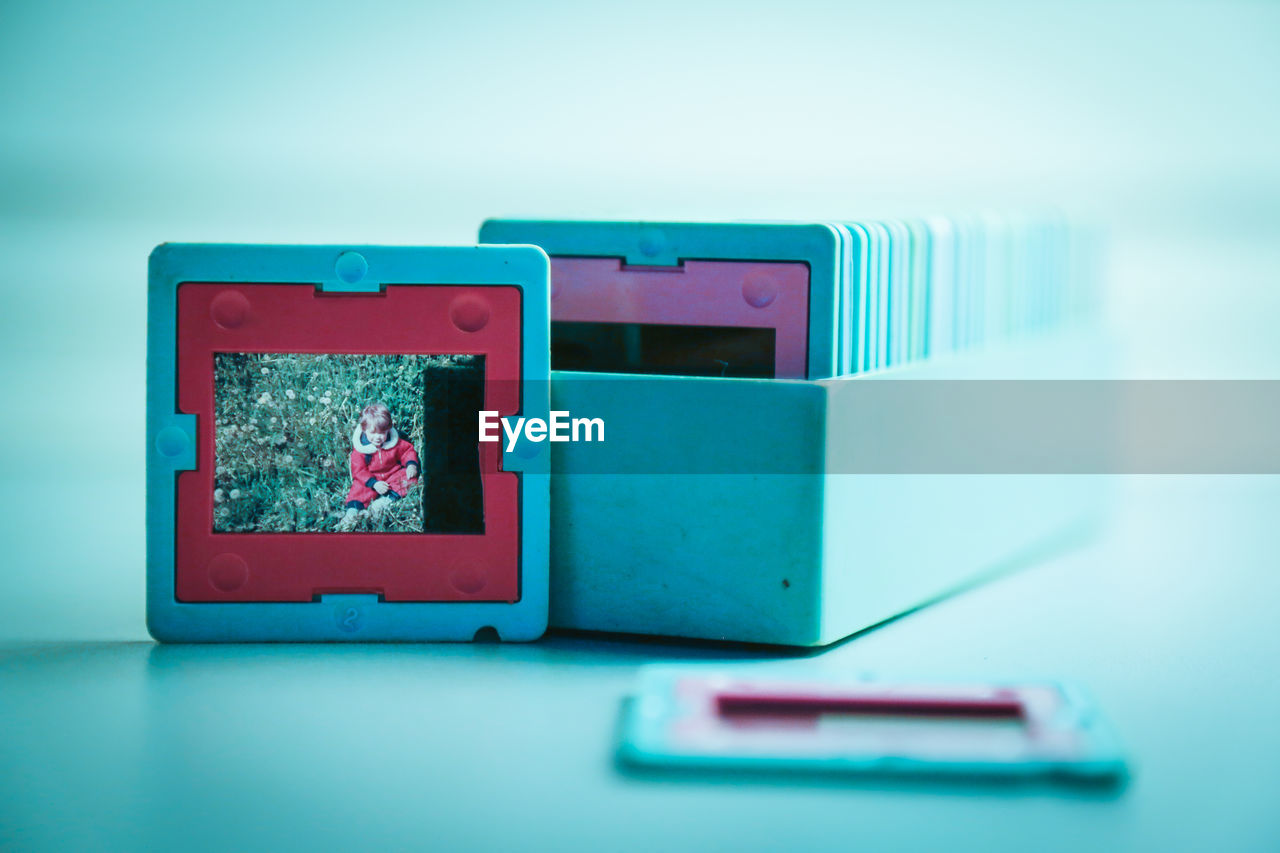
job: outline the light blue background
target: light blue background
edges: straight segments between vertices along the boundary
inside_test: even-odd
[[[738,656],[729,650],[559,637],[527,648],[151,648],[143,630],[143,407],[146,255],[157,242],[468,243],[486,216],[809,219],[1054,204],[1110,232],[1107,322],[1127,349],[1131,376],[1280,377],[1280,156],[1280,6],[1269,4],[640,3],[636,4],[8,3],[0,8],[0,385],[5,403],[0,425],[0,579],[0,847],[428,846],[638,848],[957,846],[1275,849],[1280,843],[1280,741],[1273,724],[1280,642],[1275,620],[1278,487],[1272,478],[1133,478],[1123,483],[1114,526],[1096,545],[911,616],[829,652],[834,666],[958,676],[1043,675],[1081,680],[1092,689],[1132,748],[1138,775],[1122,797],[1107,800],[989,790],[636,779],[615,772],[608,757],[618,701],[640,662]]]

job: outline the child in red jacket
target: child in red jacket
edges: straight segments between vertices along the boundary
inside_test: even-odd
[[[347,494],[346,511],[338,526],[339,531],[348,531],[354,528],[359,512],[367,507],[372,515],[377,516],[393,501],[403,497],[417,477],[420,470],[419,458],[411,442],[394,428],[390,410],[380,402],[366,406],[352,435],[352,450],[350,457],[352,484]]]

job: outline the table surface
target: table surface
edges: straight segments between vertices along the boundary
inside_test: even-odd
[[[1274,614],[1280,586],[1273,564],[1280,482],[1266,477],[1145,477],[1124,481],[1112,523],[1095,543],[918,611],[816,654],[555,633],[531,645],[294,646],[160,646],[147,642],[12,642],[0,648],[0,846],[8,848],[190,848],[430,846],[435,849],[556,849],[571,841],[585,849],[849,849],[852,845],[924,848],[964,841],[985,849],[1275,849],[1280,843],[1280,735],[1273,724],[1280,645]],[[620,705],[639,666],[650,662],[771,660],[791,656],[887,677],[941,675],[953,678],[1050,677],[1078,680],[1093,692],[1129,748],[1135,773],[1126,788],[1111,794],[1050,787],[631,773],[613,761]]]

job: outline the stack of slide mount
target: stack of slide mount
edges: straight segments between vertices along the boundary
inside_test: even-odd
[[[1082,239],[1059,218],[978,216],[822,223],[678,223],[488,220],[481,229],[481,243],[536,244],[551,257],[551,408],[605,420],[606,442],[553,446],[550,623],[554,627],[802,646],[824,645],[998,573],[1044,558],[1088,535],[1100,519],[1100,479],[1036,471],[881,470],[867,463],[867,450],[879,437],[909,427],[913,413],[870,409],[864,383],[903,380],[1093,379],[1105,371],[1094,323],[1096,286]]]

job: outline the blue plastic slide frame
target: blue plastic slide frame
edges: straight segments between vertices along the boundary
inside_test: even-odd
[[[376,595],[324,595],[320,601],[299,603],[183,603],[175,598],[175,525],[177,473],[196,468],[196,416],[177,412],[176,315],[178,286],[185,282],[272,283],[312,284],[324,292],[375,292],[386,285],[515,286],[522,290],[522,416],[548,418],[549,340],[549,260],[537,246],[414,247],[161,244],[149,256],[146,466],[147,580],[147,624],[152,637],[165,642],[302,641],[471,641],[480,629],[493,628],[504,641],[536,640],[546,629],[548,607],[549,445],[523,441],[501,457],[503,470],[520,472],[520,600],[514,603],[408,603],[380,601]]]
[[[822,744],[823,730],[817,725],[800,729],[800,737],[811,742],[797,750],[794,739],[784,746],[766,734],[749,747],[728,745],[698,718],[703,713],[680,687],[683,682],[695,682],[698,688],[738,682],[747,690],[787,682],[808,690],[877,685],[877,681],[804,661],[729,665],[652,665],[642,668],[619,730],[618,756],[623,762],[636,766],[669,770],[738,771],[934,777],[951,777],[961,779],[1041,780],[1107,785],[1124,784],[1130,772],[1119,738],[1090,695],[1076,684],[1044,679],[1000,680],[989,689],[1034,687],[1052,690],[1062,701],[1047,720],[1035,721],[1043,730],[1072,744],[1070,749],[1043,748],[1031,754],[976,748],[970,757],[930,749],[927,741],[913,749],[911,735],[898,734],[896,744],[887,751],[860,746],[838,750]],[[936,682],[935,687],[957,682],[948,679]]]
[[[685,260],[800,262],[808,265],[810,275],[807,378],[816,379],[839,375],[839,298],[847,250],[835,225],[819,223],[694,223],[570,221],[490,219],[480,228],[480,243],[533,243],[553,256],[592,257],[621,257],[627,265],[676,266]]]

